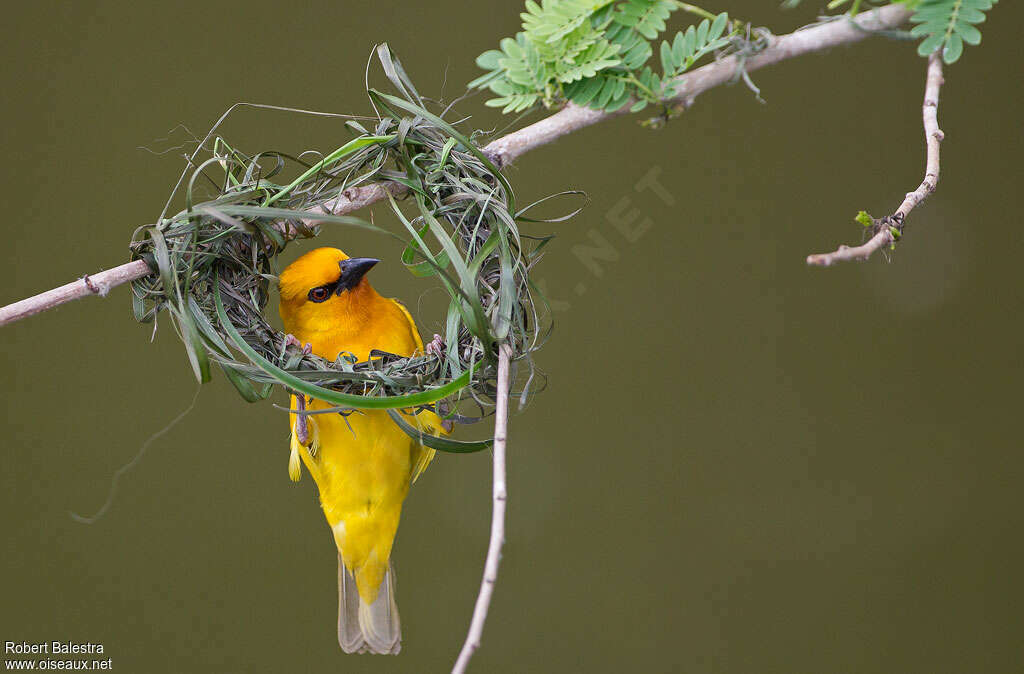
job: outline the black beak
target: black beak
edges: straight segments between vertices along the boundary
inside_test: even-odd
[[[338,262],[341,272],[336,286],[338,295],[345,290],[349,290],[355,287],[362,279],[380,260],[373,258],[352,258]]]

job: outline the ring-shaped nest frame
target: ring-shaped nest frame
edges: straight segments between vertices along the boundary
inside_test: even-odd
[[[499,344],[509,345],[513,362],[530,365],[519,394],[523,401],[544,380],[533,368],[531,354],[542,345],[551,329],[550,308],[529,274],[551,237],[521,235],[516,222],[555,222],[576,214],[540,221],[525,216],[527,211],[550,196],[517,211],[512,187],[489,157],[441,115],[431,112],[386,44],[377,47],[377,56],[397,95],[366,88],[375,113],[372,130],[350,115],[338,115],[355,137],[332,152],[310,161],[305,153],[297,157],[273,151],[246,155],[216,133],[236,105],[226,112],[198,146],[167,204],[183,192],[186,208],[169,218],[163,213],[155,224],[138,228],[131,241],[132,259],[144,259],[155,273],[132,282],[133,308],[137,321],[150,322],[165,308],[184,344],[194,374],[201,383],[210,380],[211,364],[217,364],[247,402],[267,399],[276,383],[290,392],[331,402],[339,412],[355,409],[387,409],[402,429],[428,446],[451,452],[479,451],[492,441],[462,441],[425,436],[405,422],[397,409],[431,408],[453,421],[473,422],[494,404]],[[438,279],[450,296],[442,352],[405,357],[377,352],[364,363],[343,352],[334,362],[305,352],[268,324],[264,312],[276,274],[276,259],[291,240],[318,236],[321,223],[354,226],[398,238],[405,245],[401,261],[413,275]],[[407,237],[360,218],[330,213],[333,204],[352,189],[376,183],[382,187]],[[219,194],[198,204],[192,197],[199,182],[212,183]],[[300,166],[299,175],[283,185],[273,182],[290,164]],[[480,413],[473,418],[458,414],[459,402],[474,400]],[[407,216],[394,196],[404,191],[415,205],[413,217]],[[212,167],[224,172],[219,183],[206,173]]]

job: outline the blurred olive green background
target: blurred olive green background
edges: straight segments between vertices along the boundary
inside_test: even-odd
[[[878,40],[788,62],[753,75],[768,103],[761,106],[743,85],[714,90],[661,132],[626,118],[596,126],[526,155],[509,172],[523,202],[565,189],[585,189],[593,200],[584,214],[567,223],[529,226],[560,235],[537,273],[558,306],[554,337],[537,359],[551,384],[511,425],[509,524],[501,576],[475,672],[1013,672],[1024,660],[1021,411],[1020,155],[1024,152],[1019,27],[1024,21],[1021,3],[1003,2],[991,12],[983,43],[948,70],[939,116],[946,134],[940,190],[913,214],[895,259],[823,270],[806,268],[804,255],[859,240],[856,210],[887,213],[922,179],[923,151],[920,111],[925,63],[910,44]],[[123,481],[110,514],[92,527],[74,523],[68,511],[93,512],[103,501],[111,474],[189,403],[197,387],[168,320],[149,343],[150,328],[134,324],[125,287],[104,300],[89,298],[3,329],[1,641],[100,641],[121,672],[437,672],[449,667],[464,637],[480,579],[489,523],[490,455],[441,456],[411,493],[395,549],[405,641],[399,658],[345,657],[336,646],[335,552],[308,474],[297,487],[287,480],[286,422],[270,404],[246,405],[221,377],[201,390],[196,409],[162,438]],[[131,230],[156,218],[181,167],[182,124],[199,136],[232,102],[250,101],[351,113],[371,111],[362,90],[366,59],[374,42],[388,40],[424,93],[451,100],[477,72],[472,59],[518,27],[520,2],[273,2],[40,2],[8,7],[0,53],[4,205],[0,304],[123,262]],[[224,130],[245,149],[332,149],[345,137],[337,121],[243,110]],[[439,294],[403,272],[389,241],[328,226],[320,242],[387,259],[372,275],[377,288],[409,301],[426,336],[440,325]],[[788,14],[771,2],[735,1],[709,5],[784,33],[814,18],[816,2]],[[572,250],[606,239],[618,257],[594,272]],[[509,123],[477,97],[459,106],[485,130]],[[642,235],[629,242],[612,222],[635,209]],[[650,174],[668,189],[672,204],[635,185]]]

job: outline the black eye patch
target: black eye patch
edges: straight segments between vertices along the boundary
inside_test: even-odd
[[[338,280],[331,283],[312,288],[308,293],[308,299],[313,302],[320,303],[330,298],[332,294],[338,294],[351,289],[358,285],[361,280],[369,270],[380,261],[374,258],[350,258],[339,262],[339,270],[340,274]]]

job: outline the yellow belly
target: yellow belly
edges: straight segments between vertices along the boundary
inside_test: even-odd
[[[311,433],[315,439],[312,451],[304,447],[299,450],[302,460],[318,485],[322,507],[345,565],[354,575],[361,596],[365,602],[372,603],[386,571],[403,504],[411,482],[418,445],[395,424],[386,411],[365,410],[353,412],[346,417],[333,413],[309,416]],[[316,399],[308,408],[313,410],[332,406]]]

